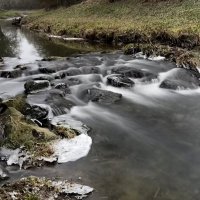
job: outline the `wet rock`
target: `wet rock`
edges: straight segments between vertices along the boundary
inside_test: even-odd
[[[28,149],[32,149],[34,147],[34,143],[42,142],[52,140],[57,138],[57,137],[54,133],[47,129],[39,127],[29,120],[26,119],[25,116],[14,108],[10,107],[8,107],[4,113],[0,115],[0,120],[4,125],[4,139],[3,143],[10,147],[14,148],[18,148],[22,146],[24,146]],[[35,138],[34,138],[32,134],[33,130],[35,130],[44,136],[45,139],[41,141],[42,140],[39,141]]]
[[[54,80],[53,76],[49,75],[41,75],[43,76],[39,76],[32,79],[35,80],[46,80],[50,81]]]
[[[68,83],[59,83],[55,85],[55,89],[58,89],[64,92],[64,94],[69,94],[71,92],[67,84]]]
[[[82,199],[86,197],[91,193],[92,193],[94,189],[90,187],[83,185],[82,185],[67,181],[53,181],[49,179],[36,177],[30,176],[32,177],[27,177],[11,183],[8,183],[2,186],[0,190],[0,199],[5,199],[9,200],[13,199],[17,200],[28,199],[48,199],[55,200],[57,199],[68,200],[76,198],[77,199]]]
[[[42,122],[42,121],[47,120],[49,112],[46,108],[41,107],[37,105],[33,105],[29,106],[26,110],[26,112],[25,112],[28,117],[29,115],[31,119],[36,119]]]
[[[44,89],[49,87],[50,85],[49,81],[44,81],[46,80],[42,81],[34,81],[30,80],[32,81],[27,81],[24,86],[25,90],[25,93],[29,94],[30,93],[40,90]]]
[[[103,90],[96,88],[91,88],[86,91],[86,94],[85,99],[89,101],[97,102],[103,104],[110,104],[115,103],[121,100],[122,96],[121,94],[112,92],[110,91]]]
[[[53,56],[49,56],[51,57],[46,57],[41,60],[42,61],[58,61],[67,60],[69,59],[65,57]]]
[[[117,67],[112,69],[112,73],[119,74],[120,74],[125,77],[140,78],[147,77],[153,75],[149,72],[143,71],[132,67],[122,66],[121,67]]]
[[[19,26],[21,25],[22,17],[17,17],[12,20],[12,25]]]
[[[70,68],[68,69],[63,73],[67,76],[73,76],[82,74],[81,70],[77,68]]]
[[[0,71],[0,77],[5,78],[16,78],[21,76],[22,75],[22,71],[20,69],[17,69],[9,71],[4,70],[6,71]]]
[[[2,57],[0,57],[0,62],[3,63],[4,61]]]
[[[25,70],[27,69],[27,66],[25,65],[18,65],[14,67],[14,69]]]
[[[28,100],[33,104],[44,104],[50,106],[50,109],[51,107],[53,113],[55,116],[65,114],[76,104],[69,99],[67,99],[67,98],[63,92],[63,91],[56,89],[50,89],[52,90],[44,91],[40,92],[36,94],[34,94],[28,97]]]
[[[66,81],[69,86],[72,86],[81,84],[81,81],[77,78],[68,78]]]
[[[0,165],[0,180],[4,180],[9,178],[9,177],[5,169]]]
[[[107,82],[108,84],[113,86],[116,87],[132,87],[134,84],[134,82],[130,79],[122,75],[112,75],[107,77]]]
[[[100,73],[100,69],[98,67],[84,66],[86,67],[82,67],[80,68],[82,72],[82,74],[99,74]]]
[[[57,72],[56,71],[54,67],[54,69],[52,68],[45,67],[41,67],[37,70],[40,70],[38,71],[45,74],[49,74]]]
[[[169,73],[169,75],[161,82],[160,87],[161,88],[176,90],[177,89],[194,89],[199,87],[200,86],[200,82],[199,77],[200,74],[192,70],[189,70],[181,68],[175,68],[177,69],[172,69]]]

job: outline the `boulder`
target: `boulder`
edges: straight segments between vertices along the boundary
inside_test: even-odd
[[[81,67],[80,69],[82,72],[82,74],[99,74],[100,73],[100,69],[97,67],[87,66],[83,66],[85,67]]]
[[[28,116],[32,119],[36,119],[42,122],[43,121],[47,119],[48,117],[49,111],[45,108],[41,107],[37,105],[31,105],[31,106],[27,108],[25,112],[26,116]]]
[[[12,25],[19,26],[21,25],[22,17],[17,17],[12,20]]]
[[[132,67],[122,66],[121,67],[117,67],[112,69],[111,72],[115,74],[120,74],[125,77],[140,78],[147,77],[152,75],[152,73],[138,69]]]
[[[134,84],[134,82],[130,79],[122,75],[112,75],[107,77],[107,82],[108,84],[113,86],[116,87],[132,87]]]
[[[64,94],[69,94],[71,92],[69,88],[67,83],[59,83],[55,85],[55,89],[56,89],[60,90],[64,92]]]
[[[56,73],[54,72],[56,72],[55,68],[44,67],[40,67],[39,70],[39,72],[46,74]]]
[[[168,74],[162,82],[161,81],[160,88],[162,88],[175,90],[178,89],[194,89],[199,87],[200,86],[199,73],[192,70],[190,70],[182,68],[175,68],[170,71],[169,76]]]
[[[103,104],[110,104],[115,103],[121,100],[122,96],[121,94],[112,92],[110,91],[108,91],[96,88],[93,88],[86,90],[86,94],[84,99],[88,101],[97,102]]]
[[[42,81],[36,81],[30,80],[32,81],[27,81],[24,86],[25,90],[25,93],[29,94],[30,93],[40,90],[47,88],[50,86],[50,82],[46,80]]]
[[[21,76],[22,74],[22,70],[20,69],[16,69],[14,70],[6,71],[8,70],[3,71],[5,70],[0,71],[0,77],[5,78],[16,78]]]
[[[0,180],[4,180],[9,178],[9,177],[5,169],[0,165]]]

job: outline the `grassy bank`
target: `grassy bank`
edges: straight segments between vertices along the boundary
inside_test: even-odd
[[[114,39],[120,42],[128,43],[137,40],[140,42],[150,40],[159,40],[164,41],[176,39],[176,38],[180,40],[180,44],[184,40],[189,40],[196,44],[199,42],[200,28],[200,1],[188,0],[184,0],[180,3],[178,0],[170,1],[162,1],[158,3],[145,3],[140,0],[122,0],[114,3],[110,3],[106,0],[97,0],[91,1],[87,1],[67,8],[62,8],[48,12],[41,10],[33,13],[27,18],[26,23],[27,26],[32,29],[38,29],[58,35],[68,35],[88,38],[89,39],[100,39],[110,41]],[[186,34],[189,37],[185,37]]]
[[[20,16],[20,12],[18,11],[10,10],[8,11],[4,10],[0,10],[0,19],[6,19],[10,17],[13,17]]]

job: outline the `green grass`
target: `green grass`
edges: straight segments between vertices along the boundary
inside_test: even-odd
[[[92,0],[66,8],[62,8],[48,12],[40,10],[31,14],[27,19],[27,26],[32,28],[44,29],[51,25],[52,34],[58,34],[61,32],[66,31],[69,35],[82,36],[88,32],[109,33],[122,34],[135,31],[140,33],[144,33],[149,36],[154,31],[165,31],[175,36],[181,33],[198,34],[200,33],[200,1],[188,0],[183,0],[182,2],[178,2],[178,0],[174,0],[174,3],[166,1],[162,1],[156,4],[150,3],[144,3],[140,0],[122,0],[114,3],[110,3],[106,0],[97,0],[91,1]]]
[[[0,10],[0,19],[4,19],[12,17],[20,16],[20,12],[18,11],[10,10],[8,11],[4,10]]]

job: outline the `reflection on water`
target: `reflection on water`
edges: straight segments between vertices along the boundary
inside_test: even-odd
[[[37,76],[41,76],[38,71],[39,66],[52,68],[57,70],[57,73],[68,67],[77,68],[86,67],[96,67],[100,69],[101,74],[80,74],[72,77],[81,81],[81,85],[71,87],[72,94],[67,97],[72,100],[77,104],[68,114],[82,121],[91,128],[90,134],[93,140],[93,144],[92,149],[87,157],[75,162],[38,169],[23,171],[16,170],[12,167],[8,168],[12,176],[11,180],[25,176],[32,175],[52,177],[57,177],[76,180],[80,177],[79,181],[96,189],[94,194],[88,199],[101,200],[101,199],[112,200],[199,200],[200,192],[200,136],[199,132],[200,128],[200,94],[199,90],[170,91],[159,88],[159,80],[145,83],[140,81],[135,80],[136,84],[134,88],[124,89],[107,86],[104,75],[105,71],[109,71],[112,67],[127,66],[147,70],[157,74],[161,81],[174,66],[174,65],[164,62],[159,62],[137,59],[119,54],[90,54],[74,57],[64,62],[35,62],[33,61],[41,57],[51,55],[64,56],[68,56],[73,53],[77,53],[85,45],[81,44],[69,48],[62,44],[54,44],[50,41],[46,40],[29,32],[25,32],[5,25],[2,29],[6,37],[14,55],[21,58],[6,58],[6,69],[11,66],[15,66],[18,62],[33,62],[28,72],[21,77],[10,80],[0,79],[0,92],[18,93],[23,92],[23,85],[26,80]],[[114,105],[106,106],[82,102],[78,97],[79,91],[83,89],[87,89],[89,84],[94,84],[95,82],[99,83],[103,89],[109,90],[123,94],[123,101]],[[39,104],[52,100],[48,92],[46,92],[27,97]],[[53,99],[53,103],[59,103],[59,105],[64,106],[66,101],[61,102],[58,96]],[[1,55],[11,56],[2,49],[1,49]],[[71,77],[67,77],[58,81],[65,81]],[[85,47],[85,49],[94,49],[97,47]],[[49,74],[50,77],[56,74]]]

